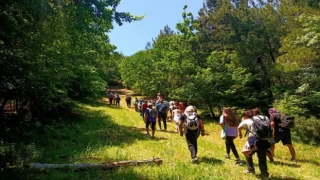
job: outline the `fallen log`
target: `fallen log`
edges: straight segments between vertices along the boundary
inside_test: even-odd
[[[127,161],[111,162],[87,164],[56,164],[36,163],[31,163],[29,166],[30,169],[36,170],[55,169],[62,169],[73,168],[81,170],[92,168],[110,169],[114,168],[128,166],[134,166],[138,165],[156,163],[154,164],[161,165],[162,163],[162,159],[160,158],[155,158],[151,159],[137,160]]]

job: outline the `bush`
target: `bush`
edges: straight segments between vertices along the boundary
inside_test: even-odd
[[[296,128],[292,129],[292,136],[294,140],[313,145],[317,145],[320,144],[320,120],[319,120],[314,117],[312,117],[308,119],[305,117],[296,117],[295,122],[295,127]]]

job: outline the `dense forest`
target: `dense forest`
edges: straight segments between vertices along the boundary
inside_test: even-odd
[[[206,0],[196,16],[188,12],[187,6],[182,9],[183,22],[176,25],[177,32],[166,26],[160,31],[158,36],[148,42],[145,49],[127,57],[116,51],[116,47],[109,42],[108,32],[113,28],[112,22],[120,24],[144,19],[126,12],[118,12],[116,8],[120,1],[116,0],[39,0],[35,1],[8,0],[0,2],[0,123],[1,138],[9,131],[18,131],[29,123],[34,123],[63,114],[71,113],[70,101],[77,100],[97,99],[102,97],[115,78],[121,79],[127,88],[146,96],[153,96],[160,91],[166,98],[192,102],[198,106],[209,111],[213,118],[220,114],[222,108],[228,106],[238,110],[255,107],[266,109],[272,106],[278,108],[281,112],[296,116],[297,126],[295,132],[302,141],[314,143],[320,141],[320,123],[319,119],[320,92],[320,0],[314,0],[257,0]]]
[[[170,99],[180,99],[207,108],[213,117],[220,115],[222,108],[227,106],[242,110],[247,108],[258,107],[266,110],[271,107],[277,107],[281,112],[298,117],[299,126],[295,132],[301,136],[303,140],[306,136],[319,142],[320,128],[319,117],[320,73],[319,69],[320,61],[319,47],[320,41],[320,6],[319,1],[306,0],[302,1],[280,0],[273,1],[207,0],[199,11],[199,15],[197,18],[184,7],[182,15],[184,21],[176,25],[178,32],[174,32],[170,27],[164,27],[156,38],[147,44],[146,49],[122,60],[120,64],[120,72],[126,86],[145,95],[152,95],[160,92]]]

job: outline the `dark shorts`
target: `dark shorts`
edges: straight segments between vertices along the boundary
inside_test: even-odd
[[[154,121],[150,122],[152,121],[147,121],[146,124],[146,128],[148,128],[151,123],[151,129],[154,130],[155,130],[156,122]]]
[[[289,145],[287,144],[291,145],[292,143],[291,137],[291,133],[289,132],[282,132],[278,134],[277,134],[275,138],[274,139],[275,143],[279,143],[277,142],[281,141],[283,145]]]

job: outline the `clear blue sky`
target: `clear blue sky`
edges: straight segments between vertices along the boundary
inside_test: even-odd
[[[195,17],[198,17],[198,12],[202,6],[203,0],[121,0],[121,1],[116,11],[123,12],[129,12],[134,15],[145,15],[146,17],[140,21],[136,21],[129,23],[124,23],[121,27],[114,23],[114,28],[109,34],[110,40],[113,45],[117,46],[117,51],[122,53],[127,56],[133,55],[135,53],[141,50],[144,50],[147,43],[152,41],[152,38],[156,38],[160,31],[167,25],[173,30],[176,31],[175,27],[177,22],[183,22],[182,14],[184,5],[188,5],[187,12],[192,12]]]

